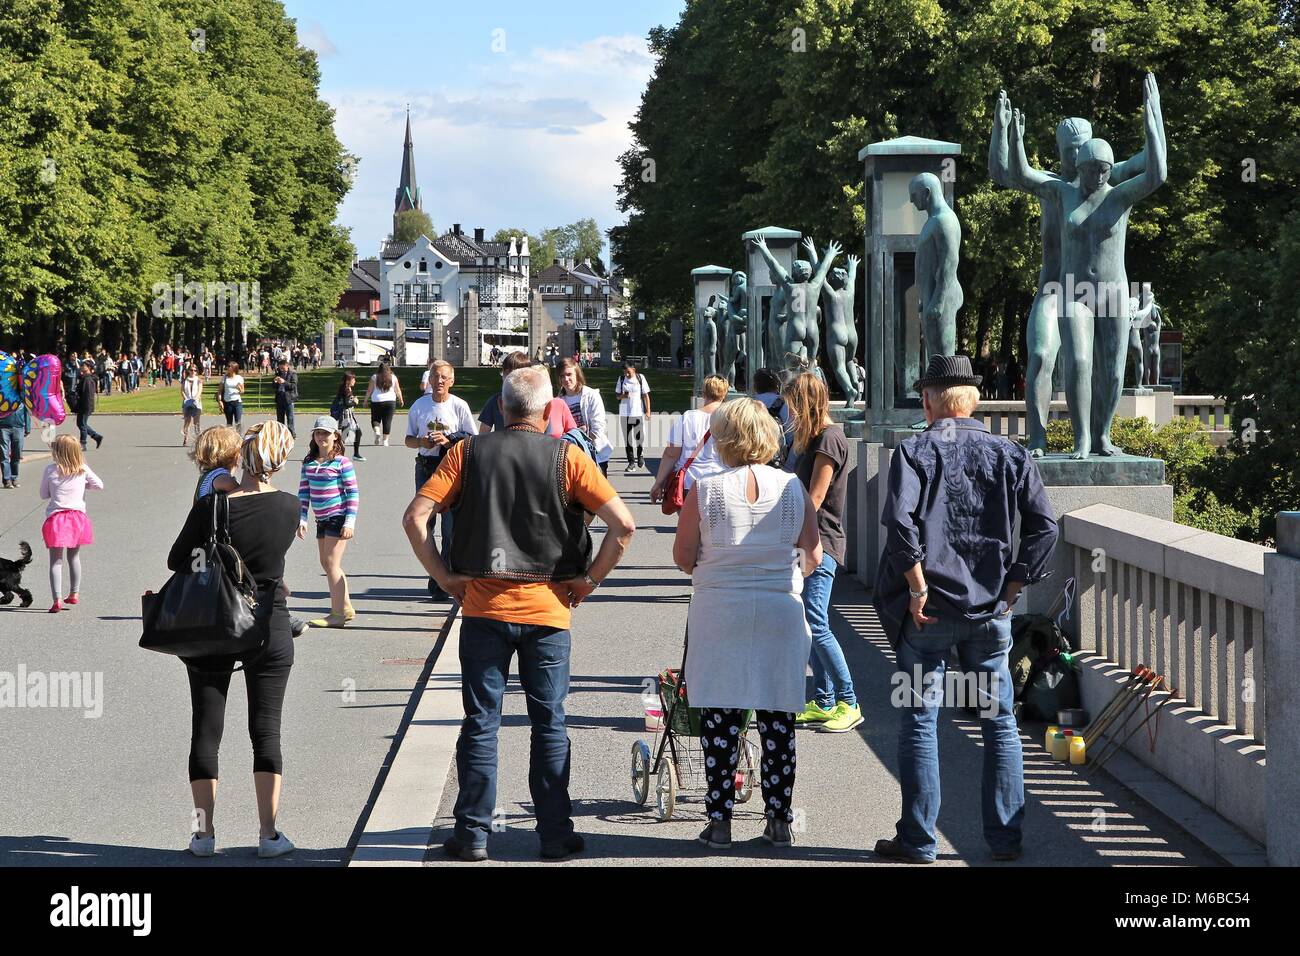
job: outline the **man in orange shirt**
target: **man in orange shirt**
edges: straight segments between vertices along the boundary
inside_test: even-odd
[[[440,466],[409,505],[402,523],[418,559],[432,578],[461,604],[460,655],[465,716],[457,745],[458,796],[455,808],[455,834],[443,845],[449,854],[463,860],[483,860],[496,799],[497,741],[503,696],[512,657],[516,651],[532,729],[529,781],[543,858],[557,859],[583,850],[584,840],[574,832],[568,791],[570,754],[563,703],[568,691],[571,613],[618,564],[635,530],[632,516],[593,460],[575,445],[546,435],[547,410],[553,396],[546,371],[530,366],[510,373],[503,382],[502,401],[507,429],[465,439],[447,451]],[[430,545],[426,524],[431,513],[455,506],[458,511],[447,561]],[[609,528],[595,557],[584,519],[588,511],[600,517]]]

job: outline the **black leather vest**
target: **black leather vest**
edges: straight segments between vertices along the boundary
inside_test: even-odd
[[[508,429],[465,439],[462,488],[455,514],[449,565],[451,571],[476,577],[528,581],[561,581],[586,573],[592,557],[592,542],[584,522],[584,508],[568,497],[565,455],[570,443],[524,429]]]

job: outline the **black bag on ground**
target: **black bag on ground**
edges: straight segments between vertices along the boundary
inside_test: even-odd
[[[1079,681],[1067,642],[1054,620],[1045,615],[1031,615],[1016,616],[1012,624],[1012,646],[1009,653],[1009,664],[1015,697],[1022,705],[1022,714],[1026,719],[1055,721],[1059,710],[1079,707],[1081,699]]]
[[[183,657],[246,654],[259,648],[266,639],[267,629],[258,626],[258,590],[240,556],[230,543],[228,523],[228,501],[226,493],[213,493],[211,534],[201,552],[196,553],[191,569],[174,573],[159,592],[142,596],[143,633],[139,643],[142,648]]]

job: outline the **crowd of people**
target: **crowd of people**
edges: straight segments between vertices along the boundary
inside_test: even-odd
[[[475,413],[454,391],[456,370],[444,360],[430,363],[408,412],[403,444],[412,451],[415,493],[401,521],[432,598],[460,604],[463,720],[457,746],[458,792],[447,852],[458,860],[485,860],[495,803],[502,697],[515,653],[533,730],[529,775],[543,858],[559,859],[583,850],[568,796],[570,750],[564,707],[569,678],[572,613],[618,566],[637,530],[630,511],[608,480],[615,439],[625,442],[626,475],[646,474],[644,436],[652,413],[650,384],[634,363],[626,363],[615,385],[621,429],[612,428],[601,393],[587,384],[581,359],[565,358],[554,371],[513,352],[501,361],[502,388]],[[831,592],[846,551],[845,518],[849,446],[843,428],[832,420],[827,385],[818,373],[756,371],[753,398],[736,396],[719,375],[704,379],[697,407],[674,418],[648,497],[662,503],[680,480],[681,497],[672,560],[692,581],[687,659],[691,706],[701,711],[707,822],[697,840],[715,850],[731,846],[735,771],[748,711],[759,732],[765,841],[781,848],[793,844],[797,729],[846,734],[864,722],[847,659],[831,624]],[[189,770],[194,806],[206,823],[193,834],[191,853],[212,856],[218,749],[230,676],[240,663],[247,683],[260,833],[259,856],[278,856],[294,848],[276,825],[283,765],[279,730],[295,635],[308,626],[342,629],[356,616],[343,563],[360,512],[361,406],[368,404],[375,445],[387,445],[395,411],[406,403],[393,369],[381,364],[359,397],[356,376],[344,371],[329,413],[315,418],[295,497],[270,484],[294,449],[295,358],[287,351],[276,361],[277,418],[239,432],[244,385],[239,362],[229,362],[218,395],[228,423],[199,431],[204,366],[190,359],[179,374],[186,408],[181,428],[200,472],[190,513],[169,554],[168,567],[183,571],[222,510],[231,542],[260,590],[265,640],[255,655],[188,661],[194,714]],[[940,679],[954,647],[966,671],[993,676],[997,706],[981,719],[984,735],[983,830],[996,860],[1020,855],[1024,797],[1020,743],[1011,706],[1010,615],[1023,588],[1041,579],[1057,537],[1056,523],[1033,461],[1020,445],[991,435],[972,415],[982,380],[963,356],[935,357],[916,385],[929,428],[901,443],[892,459],[882,520],[887,531],[873,598],[902,670]],[[103,440],[90,424],[100,377],[93,357],[75,365],[78,436],[58,435],[41,481],[53,614],[80,601],[80,549],[94,542],[85,493],[104,486],[83,457],[88,439]],[[935,859],[939,785],[935,698],[915,687],[912,702],[900,709],[899,758],[902,810],[894,835],[875,844],[880,856],[920,864]],[[330,610],[310,623],[289,616],[283,566],[294,537],[305,538],[313,521]],[[594,518],[607,526],[598,549],[587,529]]]

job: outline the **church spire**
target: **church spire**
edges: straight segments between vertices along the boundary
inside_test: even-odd
[[[394,214],[394,234],[397,227],[397,214],[412,209],[422,209],[422,202],[417,182],[409,110],[409,105],[407,111],[403,156],[400,181],[396,191]]]

